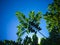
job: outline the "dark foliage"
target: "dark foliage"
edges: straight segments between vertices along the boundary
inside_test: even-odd
[[[43,37],[41,40],[41,44],[39,45],[60,45],[60,0],[53,0],[55,1],[51,4],[50,4],[48,8],[49,8],[48,11],[44,16],[44,17],[46,20],[48,26],[47,27],[50,35],[49,38],[44,39]]]

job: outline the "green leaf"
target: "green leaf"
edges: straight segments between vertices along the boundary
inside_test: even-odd
[[[33,21],[35,14],[35,12],[34,11],[30,11],[29,15],[29,19],[32,19]]]
[[[41,17],[42,13],[40,12],[39,11],[36,15],[36,17],[35,17],[37,21],[40,21],[40,19],[42,16]]]

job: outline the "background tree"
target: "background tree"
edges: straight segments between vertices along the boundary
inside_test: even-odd
[[[47,24],[47,28],[50,34],[49,38],[44,39],[44,37],[41,41],[41,45],[45,45],[43,44],[50,45],[60,45],[59,41],[60,43],[60,0],[53,0],[55,1],[51,4],[49,4],[48,9],[48,10],[44,16],[44,20],[45,19]]]

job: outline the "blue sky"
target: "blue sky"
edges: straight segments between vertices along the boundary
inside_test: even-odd
[[[0,40],[6,40],[4,39],[11,40],[16,40],[17,39],[17,35],[16,34],[17,30],[16,26],[20,23],[19,22],[15,14],[17,10],[18,11],[23,12],[26,16],[27,17],[28,17],[28,13],[33,10],[34,11],[37,13],[39,11],[41,11],[43,14],[47,11],[48,5],[49,4],[53,2],[52,0],[0,0],[0,14],[1,12],[0,17]],[[46,27],[46,23],[44,19],[42,19],[41,22],[40,27],[41,25],[42,29],[41,32],[46,36],[48,36],[48,33]],[[39,37],[43,37],[39,34],[38,32]]]

